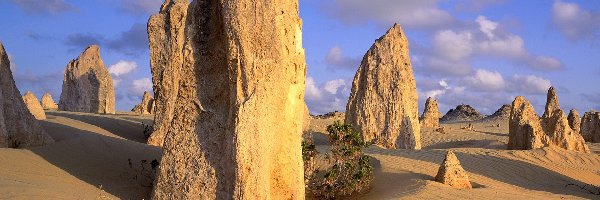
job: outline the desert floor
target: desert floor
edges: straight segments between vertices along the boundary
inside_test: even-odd
[[[578,153],[549,148],[527,151],[510,151],[505,149],[508,138],[508,121],[474,122],[476,132],[459,129],[467,124],[444,124],[446,134],[425,129],[422,133],[423,150],[389,150],[373,147],[366,150],[376,169],[373,185],[369,192],[354,198],[358,199],[562,199],[600,199],[600,189],[592,185],[600,186],[600,144],[587,143],[595,153]],[[0,199],[147,199],[151,190],[152,169],[150,163],[153,159],[160,160],[160,148],[144,145],[144,124],[152,124],[152,116],[136,116],[125,112],[114,115],[101,115],[52,111],[47,113],[48,118],[41,123],[57,142],[52,145],[27,149],[0,149]],[[454,189],[432,181],[448,149],[453,149],[468,173],[475,188],[470,190]],[[318,150],[326,154],[328,146],[325,127],[337,119],[314,119],[311,124]]]

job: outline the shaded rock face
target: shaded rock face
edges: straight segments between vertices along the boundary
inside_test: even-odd
[[[29,111],[24,102],[15,84],[10,67],[10,62],[3,45],[0,42],[0,148],[23,148],[35,146],[39,146],[53,143],[54,141],[45,131],[40,124]]]
[[[153,88],[155,96],[155,117],[154,130],[148,140],[148,144],[156,146],[162,146],[164,142],[164,138],[173,118],[175,103],[179,86],[180,74],[184,59],[183,54],[183,50],[185,39],[185,24],[187,17],[187,12],[190,0],[166,0],[162,5],[159,13],[151,16],[148,22],[147,28],[149,40]]]
[[[575,132],[580,133],[582,119],[578,111],[574,109],[571,109],[567,118],[569,123],[570,128],[574,130]]]
[[[584,137],[585,141],[589,142],[600,143],[600,112],[591,111],[585,113],[582,120],[581,129],[580,131],[582,136]]]
[[[29,91],[22,97],[25,104],[31,114],[38,120],[44,120],[46,119],[46,115],[43,108],[40,103],[39,99],[31,92]]]
[[[59,110],[66,111],[92,113],[115,114],[115,97],[112,77],[111,77],[100,56],[100,48],[96,45],[92,45],[85,50],[76,60],[72,60],[67,66],[65,73],[59,105]]]
[[[491,115],[484,118],[484,120],[491,120],[489,121],[496,120],[506,120],[510,118],[511,108],[511,104],[506,104],[504,105]]]
[[[153,111],[155,106],[154,99],[149,92],[144,92],[143,99],[142,97],[142,102],[134,107],[132,110],[132,112],[140,115],[145,115],[152,114],[155,112]]]
[[[306,75],[306,68],[297,0],[252,1],[248,0],[231,0],[227,1],[193,1],[189,6],[186,25],[184,59],[172,123],[165,138],[163,154],[152,195],[152,199],[304,199],[304,187],[301,142],[304,108],[304,94]]]
[[[400,26],[396,23],[385,35],[378,39],[365,55],[355,76],[346,114],[345,122],[352,125],[355,130],[362,134],[364,141],[373,141],[386,148],[421,149],[420,134],[420,126],[418,110],[418,96],[416,90],[416,84],[409,55],[408,41]]]
[[[509,121],[509,133],[508,150],[526,150],[544,147],[547,142],[547,138],[541,126],[539,118],[530,102],[522,96],[519,96],[513,101]]]
[[[558,99],[552,87],[549,91],[547,105],[545,110],[547,111],[541,119],[537,118],[537,115],[530,104],[526,101],[524,97],[517,97],[513,103],[509,127],[509,140],[508,149],[529,149],[540,148],[544,146],[556,146],[568,150],[583,152],[588,152],[590,151],[583,138],[579,133],[571,129],[566,114],[560,109]]]
[[[57,110],[58,108],[58,104],[56,104],[53,98],[49,93],[45,93],[42,98],[41,103],[41,104],[44,109],[51,110]]]
[[[468,105],[464,105],[464,104],[458,106],[454,109],[449,110],[440,120],[442,122],[447,123],[462,122],[475,121],[483,119],[485,116],[481,114],[476,110],[470,106]]]
[[[421,127],[424,128],[438,128],[439,126],[439,115],[438,102],[430,97],[426,100],[426,102],[425,107],[422,118],[421,123]]]
[[[454,188],[461,189],[468,189],[472,188],[467,172],[461,166],[460,162],[456,156],[452,151],[448,151],[447,155],[446,155],[445,159],[441,165],[435,178],[436,181]]]

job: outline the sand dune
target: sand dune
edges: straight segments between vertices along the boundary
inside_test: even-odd
[[[564,199],[596,199],[600,197],[578,187],[588,184],[600,186],[600,144],[587,143],[595,153],[585,154],[550,148],[527,151],[505,151],[508,138],[508,126],[506,122],[474,122],[475,131],[461,130],[469,123],[444,124],[446,135],[429,129],[422,130],[423,150],[387,150],[376,147],[369,148],[366,153],[371,156],[376,169],[373,186],[368,193],[353,198],[355,199]],[[0,149],[0,199],[141,199],[150,197],[152,172],[150,164],[145,165],[146,170],[142,170],[142,160],[149,162],[160,157],[160,149],[143,143],[143,129],[142,122],[148,124],[152,123],[152,116],[138,116],[120,112],[116,115],[107,115],[61,112],[47,112],[48,119],[41,122],[43,126],[56,141],[56,144],[30,149]],[[454,189],[433,181],[435,175],[446,153],[449,148],[454,150],[471,179],[474,189],[470,190]],[[326,152],[329,148],[325,129],[327,124],[333,123],[334,119],[312,120],[312,129],[316,133],[314,137],[319,151]],[[591,187],[585,187],[593,192],[600,192]],[[328,164],[321,160],[319,165],[324,166]]]

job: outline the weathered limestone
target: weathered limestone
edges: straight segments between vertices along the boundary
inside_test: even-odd
[[[140,115],[144,115],[153,114],[154,112],[155,103],[154,99],[150,94],[150,93],[146,91],[143,96],[141,103],[137,105],[131,110],[132,112]]]
[[[574,109],[571,109],[567,118],[569,123],[570,128],[574,130],[575,132],[580,133],[582,119],[578,111]]]
[[[543,130],[540,123],[539,117],[536,113],[532,105],[522,96],[518,96],[513,102],[509,122],[509,133],[508,150],[526,150],[544,147],[548,142],[548,139]]]
[[[230,0],[226,1],[193,1],[189,6],[186,25],[184,59],[174,111],[174,118],[165,139],[162,158],[152,195],[152,199],[305,199],[301,142],[304,108],[304,96],[306,68],[297,0],[256,1],[252,0]]]
[[[155,97],[155,115],[154,130],[148,140],[148,144],[156,146],[163,146],[164,138],[173,118],[175,102],[179,88],[180,73],[184,59],[183,54],[183,50],[185,39],[185,24],[187,17],[187,12],[190,0],[166,0],[162,5],[159,13],[150,17],[147,28],[150,48],[151,67],[153,86]]]
[[[445,123],[462,122],[475,121],[483,119],[485,116],[479,113],[479,112],[469,105],[460,104],[462,105],[458,105],[455,109],[450,109],[440,120],[440,121]]]
[[[29,91],[22,97],[25,104],[31,114],[38,120],[44,120],[46,119],[46,115],[37,97],[30,91]]]
[[[585,141],[589,142],[600,143],[600,112],[591,111],[585,113],[582,122],[580,131],[582,136],[584,137]]]
[[[100,48],[96,45],[91,45],[75,60],[73,60],[67,65],[65,73],[59,105],[59,110],[66,111],[94,113],[115,114],[115,96],[112,77],[111,77],[100,56]]]
[[[506,104],[504,105],[491,115],[484,118],[484,120],[490,121],[501,120],[506,120],[510,118],[511,106],[511,104]]]
[[[509,140],[508,149],[529,149],[540,148],[546,146],[556,146],[568,150],[583,152],[588,152],[590,151],[583,138],[579,133],[570,128],[568,119],[563,110],[560,109],[558,98],[553,87],[549,89],[545,112],[540,120],[532,107],[523,97],[517,97],[513,103],[509,125]]]
[[[385,148],[412,149],[421,149],[420,132],[420,125],[418,111],[418,97],[412,68],[409,55],[408,41],[400,26],[396,23],[385,35],[378,39],[365,55],[359,68],[354,78],[353,85],[347,109],[345,122],[353,125],[354,129],[362,134],[364,141],[374,141]]]
[[[15,84],[10,67],[10,61],[2,43],[0,43],[0,148],[23,148],[35,146],[39,146],[53,143],[54,141],[45,131],[34,117],[28,110]]]
[[[438,102],[430,97],[426,100],[426,102],[425,107],[422,118],[421,123],[421,128],[438,128],[439,126],[439,115]]]
[[[450,150],[447,154],[444,161],[441,165],[435,178],[436,181],[457,189],[471,189],[472,187],[467,173],[462,167],[459,160],[454,153]]]
[[[57,110],[58,108],[58,104],[56,104],[54,100],[50,94],[49,93],[45,93],[42,98],[41,103],[42,107],[47,110]]]

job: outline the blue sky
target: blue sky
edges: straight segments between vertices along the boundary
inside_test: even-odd
[[[439,99],[440,111],[444,112],[460,103],[469,104],[485,114],[491,114],[503,104],[511,103],[515,96],[524,95],[533,103],[539,114],[543,111],[546,91],[551,84],[557,88],[563,109],[576,108],[581,112],[600,107],[600,1],[556,0],[535,0],[527,1],[503,0],[300,0],[300,13],[303,20],[304,44],[308,66],[306,100],[312,113],[318,114],[335,110],[344,110],[350,92],[352,79],[363,56],[377,38],[396,22],[402,26],[410,42],[410,52],[419,94],[420,110],[427,97],[432,96]],[[60,94],[64,68],[71,59],[75,59],[86,45],[99,42],[104,61],[116,82],[117,110],[128,110],[140,101],[143,91],[151,89],[146,27],[147,18],[158,10],[162,0],[88,0],[84,1],[66,0],[0,0],[0,38],[10,55],[16,81],[22,93],[31,90],[40,97],[44,92],[50,92],[57,102]]]

